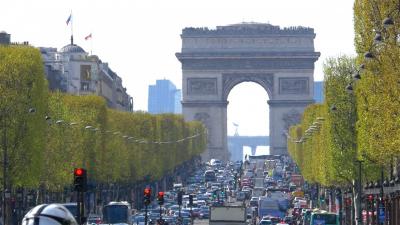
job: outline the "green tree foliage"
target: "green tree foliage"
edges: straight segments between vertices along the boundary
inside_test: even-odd
[[[383,166],[387,165],[395,158],[399,156],[400,152],[399,143],[400,145],[400,87],[399,82],[400,68],[398,64],[400,57],[400,49],[398,46],[398,32],[400,27],[397,1],[374,1],[356,0],[354,4],[355,38],[356,50],[358,54],[358,63],[365,63],[365,68],[362,72],[362,79],[358,82],[356,91],[358,104],[357,108],[359,120],[357,124],[358,138],[358,144],[364,155]],[[384,27],[382,21],[389,16],[394,19],[394,26],[387,28]],[[382,35],[383,43],[374,43],[374,37],[378,31]],[[370,60],[365,60],[363,54],[368,51],[375,57]]]
[[[315,168],[312,163],[316,158],[315,154],[319,154],[317,144],[313,140],[319,136],[314,135],[310,138],[315,146],[309,146],[308,141],[300,144],[288,144],[289,151],[304,173],[306,178],[312,181],[342,184],[350,183],[355,178],[357,171],[355,160],[359,159],[363,160],[363,171],[368,179],[374,180],[378,178],[379,168],[392,164],[399,157],[400,151],[398,147],[400,143],[400,78],[400,67],[398,63],[400,59],[400,53],[398,33],[400,26],[398,6],[398,1],[380,1],[354,0],[355,44],[357,55],[355,59],[343,56],[336,59],[328,59],[324,65],[325,83],[325,100],[323,113],[325,120],[323,127],[327,131],[320,134],[326,135],[322,139],[328,154],[331,158],[331,171],[326,175],[331,177],[325,181],[318,177],[322,168]],[[309,122],[307,118],[318,110],[311,106],[306,110],[301,124],[291,128],[290,135],[299,139],[305,136],[305,128]],[[383,27],[383,20],[388,17],[393,19],[394,25],[387,27]],[[350,82],[355,91],[352,95],[345,92],[345,88]],[[352,74],[360,74],[362,79],[357,81],[352,78]],[[377,37],[381,38],[382,42],[377,42]]]
[[[168,114],[154,115],[142,112],[132,113],[107,109],[104,99],[97,96],[74,96],[55,93],[50,94],[49,111],[53,118],[48,127],[46,155],[46,168],[52,168],[52,172],[43,171],[42,181],[48,189],[61,188],[71,183],[71,172],[74,167],[83,167],[87,168],[90,179],[98,183],[132,183],[150,175],[150,178],[155,180],[170,172],[178,165],[201,153],[205,148],[205,129],[200,122],[184,122],[183,117],[179,115]]]
[[[167,173],[173,171],[176,166],[201,154],[206,146],[206,139],[205,128],[200,122],[185,122],[181,116],[172,114],[152,115],[142,112],[131,113],[118,111],[107,108],[105,100],[101,97],[95,96],[76,96],[68,95],[57,92],[49,94],[43,69],[43,65],[39,51],[30,47],[12,46],[0,47],[0,115],[0,133],[7,135],[2,140],[1,150],[7,149],[9,158],[8,171],[11,186],[15,186],[35,188],[40,185],[49,190],[61,190],[72,183],[72,168],[83,167],[88,170],[89,179],[96,183],[110,183],[131,184],[149,175],[151,179],[155,180],[160,178]],[[36,108],[34,112],[29,108]]]
[[[40,52],[36,49],[25,46],[4,46],[0,45],[0,132],[2,137],[1,154],[7,149],[8,155],[8,160],[7,167],[9,176],[8,180],[16,186],[25,186],[29,187],[38,186],[41,167],[42,151],[45,145],[44,133],[46,128],[43,122],[43,116],[47,107],[47,84],[44,73]]]
[[[325,83],[324,90],[325,102],[322,104],[316,104],[308,106],[304,112],[301,124],[291,127],[290,132],[290,136],[292,140],[288,145],[289,152],[295,160],[306,180],[319,183],[327,186],[334,185],[351,185],[357,174],[356,159],[363,159],[363,155],[357,144],[358,139],[356,125],[358,123],[357,116],[357,103],[358,99],[356,94],[347,92],[346,87],[349,83],[353,83],[352,74],[356,71],[355,64],[355,59],[346,56],[342,56],[337,58],[331,58],[326,61],[324,65]],[[377,165],[373,162],[365,161],[363,171],[370,178],[376,178]],[[311,132],[310,127],[317,125],[318,129]]]
[[[355,161],[357,158],[357,142],[356,129],[355,125],[357,121],[356,104],[356,96],[352,93],[348,93],[346,86],[352,83],[352,76],[355,70],[355,59],[345,56],[340,56],[342,57],[328,59],[324,65],[325,95],[325,103],[328,110],[327,112],[326,125],[329,126],[330,133],[329,131],[328,137],[330,140],[329,146],[332,152],[334,173],[337,181],[341,183],[350,183],[356,177],[356,166]]]

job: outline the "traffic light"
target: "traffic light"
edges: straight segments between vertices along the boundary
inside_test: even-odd
[[[369,202],[373,202],[374,198],[375,197],[371,194],[369,195],[368,196],[368,200]]]
[[[178,205],[182,205],[182,198],[183,194],[182,191],[179,191],[177,197],[177,199]]]
[[[82,192],[86,191],[87,185],[87,179],[86,170],[82,168],[75,168],[74,171],[74,190],[80,192]]]
[[[214,191],[213,194],[213,199],[215,200],[217,197],[217,191]]]
[[[189,195],[189,205],[192,206],[193,206],[193,195]]]
[[[146,206],[150,204],[151,202],[151,188],[148,188],[148,187],[144,189],[144,203]]]
[[[163,205],[164,203],[164,192],[158,192],[158,196],[157,197],[158,203],[159,205]]]

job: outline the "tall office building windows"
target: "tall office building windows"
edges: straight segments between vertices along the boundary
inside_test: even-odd
[[[163,80],[157,80],[155,85],[149,85],[148,106],[148,112],[153,114],[168,113],[181,113],[182,110],[181,105],[181,90],[176,88],[176,86],[170,81],[165,79]]]
[[[314,84],[314,99],[316,103],[322,103],[324,100],[324,81],[315,81]]]

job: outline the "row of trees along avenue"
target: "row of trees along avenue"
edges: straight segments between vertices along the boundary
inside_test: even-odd
[[[354,58],[346,56],[328,59],[324,64],[324,95],[325,101],[321,104],[312,104],[305,110],[301,123],[290,128],[288,146],[289,151],[299,166],[304,176],[308,181],[315,182],[325,185],[343,185],[355,179],[357,174],[356,160],[363,160],[363,173],[367,174],[368,179],[373,180],[378,178],[377,168],[385,167],[388,172],[392,171],[390,165],[395,166],[400,155],[400,100],[400,68],[397,63],[400,58],[400,49],[396,40],[388,40],[383,43],[377,44],[374,40],[376,30],[382,30],[383,36],[400,29],[399,23],[393,28],[384,28],[381,22],[391,9],[399,9],[395,2],[376,3],[372,4],[368,1],[356,0],[354,5],[355,19],[355,44],[358,55]],[[366,58],[365,52],[370,52],[374,56]],[[359,75],[358,79],[354,79],[355,75]]]
[[[20,187],[35,189],[39,187],[54,191],[61,190],[71,185],[73,168],[83,167],[88,170],[89,179],[95,183],[133,183],[144,179],[157,180],[178,166],[198,155],[205,149],[206,141],[205,129],[200,122],[185,122],[181,116],[171,114],[153,115],[143,112],[130,113],[118,111],[107,108],[105,100],[97,96],[73,96],[60,93],[49,93],[40,53],[37,49],[25,46],[0,46],[0,114],[1,154],[6,157],[2,160],[6,173],[0,173],[0,177],[4,180],[3,174],[6,174],[7,188],[12,189]]]
[[[290,128],[288,139],[288,151],[299,167],[304,177],[307,181],[329,187],[354,187],[354,181],[358,179],[359,173],[357,161],[362,161],[362,178],[363,185],[369,182],[379,180],[381,168],[386,178],[393,178],[400,155],[400,94],[400,68],[399,64],[400,56],[399,40],[400,20],[399,1],[377,1],[355,0],[354,7],[355,39],[355,46],[357,54],[354,58],[346,56],[328,59],[324,64],[324,95],[325,101],[321,104],[312,104],[305,110],[301,123]]]

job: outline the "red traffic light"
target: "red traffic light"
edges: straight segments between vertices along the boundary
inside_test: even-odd
[[[151,189],[149,188],[145,188],[144,191],[144,195],[149,196],[151,195]]]
[[[372,201],[374,197],[372,196],[374,195],[368,195],[368,200],[371,201]]]
[[[159,205],[163,205],[164,203],[164,192],[158,192],[158,196],[157,197],[158,203]]]
[[[73,181],[75,191],[82,192],[86,191],[87,189],[87,181],[86,170],[82,168],[75,168],[74,171],[74,183]]]
[[[86,171],[82,168],[75,168],[74,171],[74,175],[77,176],[83,176],[85,172]]]

